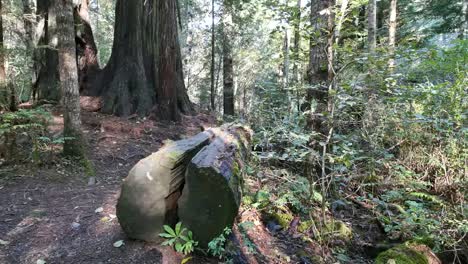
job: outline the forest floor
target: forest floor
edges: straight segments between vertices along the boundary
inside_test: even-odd
[[[70,161],[55,155],[41,157],[43,164],[38,167],[30,163],[1,166],[0,174],[0,263],[34,263],[76,263],[180,263],[183,257],[167,247],[127,239],[120,227],[116,218],[115,206],[119,194],[121,181],[126,177],[130,169],[141,159],[158,150],[166,139],[176,140],[198,133],[202,127],[215,126],[216,121],[214,117],[203,115],[187,117],[179,124],[160,123],[145,119],[133,118],[127,119],[88,112],[83,112],[83,127],[88,143],[90,158],[96,168],[96,177],[89,178],[76,162]],[[241,208],[237,223],[249,223],[253,224],[247,230],[238,224],[234,229],[234,239],[240,247],[238,256],[234,258],[234,262],[263,263],[315,263],[314,256],[332,255],[329,247],[318,246],[316,242],[304,239],[290,230],[274,231],[262,219],[261,213],[255,209]],[[349,246],[355,254],[353,263],[370,263],[371,259],[366,259],[366,246],[375,243],[379,238],[380,232],[372,216],[368,211],[356,206],[348,206],[339,212],[337,217],[357,230]],[[56,135],[63,129],[63,120],[57,113],[49,132]],[[217,259],[196,256],[188,263],[218,263]],[[114,242],[124,240],[124,245],[120,247],[113,247]],[[263,184],[280,184],[274,180]],[[340,246],[344,247],[343,243],[334,241]]]

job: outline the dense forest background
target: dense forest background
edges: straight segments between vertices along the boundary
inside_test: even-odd
[[[251,127],[255,133],[252,142],[252,159],[242,167],[244,187],[241,209],[233,230],[244,238],[234,246],[226,245],[230,232],[221,235],[200,263],[214,260],[239,262],[236,253],[240,250],[250,256],[240,262],[257,263],[430,263],[468,263],[467,172],[468,158],[466,116],[468,107],[468,0],[211,0],[126,1],[122,0],[0,0],[0,190],[2,199],[9,201],[25,188],[27,178],[45,190],[55,190],[48,175],[54,175],[74,186],[95,186],[117,191],[121,180],[138,160],[157,150],[166,139],[177,140],[191,135],[201,126],[220,126],[226,123],[239,123]],[[0,219],[0,248],[0,263],[26,263],[49,258],[52,262],[68,259],[60,255],[42,255],[36,252],[12,253],[23,242],[10,231],[8,218]],[[139,245],[134,245],[128,256],[106,252],[113,261],[127,261],[138,255]],[[399,259],[414,248],[427,262]],[[29,208],[18,209],[4,205],[3,209],[25,219]],[[272,237],[280,250],[261,243],[266,237]],[[116,203],[102,197],[103,206]],[[115,177],[108,169],[114,166],[118,172]],[[90,261],[84,258],[75,263]]]

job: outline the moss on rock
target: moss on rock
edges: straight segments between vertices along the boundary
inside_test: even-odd
[[[332,234],[332,236],[345,240],[347,240],[351,239],[353,235],[352,232],[351,228],[348,227],[344,222],[335,220],[336,221],[327,222],[325,226],[325,228],[326,232]]]
[[[404,264],[429,264],[427,257],[423,254],[414,249],[411,246],[404,244],[397,246],[386,251],[378,255],[377,260],[376,258],[375,264],[385,264],[389,263]]]
[[[294,218],[292,214],[288,213],[280,212],[273,212],[272,214],[271,212],[271,217],[284,229],[288,229],[291,222]]]

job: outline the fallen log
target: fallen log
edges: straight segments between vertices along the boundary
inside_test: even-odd
[[[200,149],[209,144],[214,137],[216,129],[210,129],[188,139],[177,141],[167,144],[157,152],[140,161],[133,167],[128,176],[123,182],[119,199],[116,207],[118,220],[125,233],[131,238],[147,241],[160,241],[159,234],[163,232],[163,225],[167,224],[172,225],[177,221],[177,202],[180,196],[183,187],[186,168],[191,159],[198,153]]]
[[[241,170],[243,166],[243,161],[247,160],[250,152],[250,145],[252,134],[250,130],[240,126],[229,127],[226,132],[219,133],[210,145],[204,147],[191,161],[187,168],[185,179],[186,181],[182,194],[178,202],[178,215],[183,225],[193,232],[194,239],[199,242],[199,246],[206,248],[209,242],[223,232],[224,228],[232,226],[240,205],[241,197],[242,179]]]

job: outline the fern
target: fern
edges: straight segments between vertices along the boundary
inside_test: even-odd
[[[444,202],[436,196],[425,193],[419,192],[411,192],[410,195],[420,199],[423,200],[431,202],[436,204],[440,206],[445,206]]]

